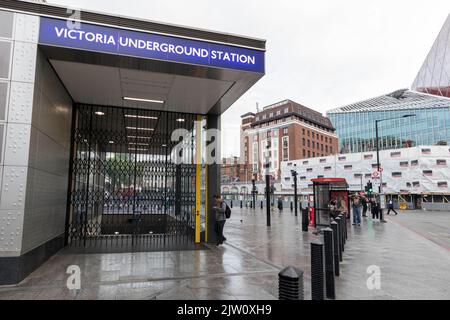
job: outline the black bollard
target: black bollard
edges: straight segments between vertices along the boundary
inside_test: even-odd
[[[290,210],[293,211],[293,203],[291,200],[290,205]]]
[[[346,217],[345,215],[341,214],[342,215],[341,220],[342,218],[343,235],[342,233],[343,239],[344,248],[345,248],[346,240],[347,239],[346,234],[346,226],[347,222]]]
[[[322,230],[324,239],[325,259],[325,269],[326,291],[326,297],[329,299],[335,299],[335,293],[334,272],[335,274],[334,265],[334,249],[333,230],[328,227]]]
[[[340,256],[339,255],[339,245],[338,241],[339,237],[338,224],[336,221],[332,221],[331,224],[331,228],[333,231],[333,238],[334,266],[335,275],[338,276],[339,276],[340,272],[339,267]]]
[[[233,200],[231,200],[230,203],[230,208],[233,208]]]
[[[261,201],[261,211],[263,208],[263,201]]]
[[[240,208],[242,209],[243,206],[242,201],[241,199],[240,201]]]
[[[339,217],[338,216],[335,220],[336,224],[337,222],[338,236],[338,240],[339,256],[339,260],[342,261],[343,261],[343,257],[342,254],[343,250],[342,237],[342,227],[341,218]]]
[[[279,300],[304,300],[303,271],[299,269],[292,266],[288,266],[279,272]]]
[[[323,244],[320,240],[316,240],[311,243],[311,294],[312,300],[324,300],[324,255]]]
[[[308,231],[309,220],[308,213],[308,209],[306,208],[301,211],[302,213],[302,231]]]
[[[339,215],[340,221],[340,232],[342,247],[342,251],[345,251],[345,227],[344,229],[345,217],[341,214]]]

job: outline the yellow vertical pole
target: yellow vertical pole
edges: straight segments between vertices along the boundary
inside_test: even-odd
[[[204,241],[207,242],[208,240],[208,214],[209,210],[208,209],[208,163],[207,158],[208,160],[208,156],[206,153],[207,152],[206,147],[206,141],[204,141],[205,145],[205,158],[206,163],[205,168],[205,214],[205,237]],[[206,120],[205,130],[207,130],[207,117]]]
[[[195,125],[196,135],[196,155],[195,160],[196,158],[196,175],[195,192],[196,196],[195,203],[196,203],[195,208],[195,243],[200,243],[201,219],[200,215],[201,205],[201,162],[202,156],[201,158],[202,153],[201,136],[201,115],[197,115],[197,120]]]

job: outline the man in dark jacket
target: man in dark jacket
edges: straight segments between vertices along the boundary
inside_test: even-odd
[[[398,214],[394,208],[393,202],[392,198],[391,198],[388,203],[388,210],[387,212],[388,216],[391,210],[395,213],[396,216]]]
[[[218,246],[223,243],[226,239],[223,234],[224,225],[226,221],[226,213],[225,215],[226,207],[226,203],[222,200],[220,195],[214,195],[214,202],[213,204],[212,211],[215,216],[216,223],[215,228],[217,238],[217,242],[216,245]]]

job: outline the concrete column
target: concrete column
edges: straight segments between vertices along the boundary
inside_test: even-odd
[[[217,239],[215,231],[215,225],[216,221],[214,215],[210,212],[213,204],[213,196],[216,194],[220,194],[220,163],[221,159],[220,136],[220,131],[219,132],[219,137],[216,136],[217,141],[211,142],[216,144],[215,150],[209,149],[209,151],[214,151],[215,158],[216,162],[208,165],[208,178],[207,176],[208,184],[208,222],[207,226],[208,230],[208,243],[215,243]],[[216,129],[220,130],[221,127],[220,120],[220,116],[213,114],[207,114],[207,129]],[[207,143],[211,143],[209,140]],[[226,234],[226,229],[224,231]]]

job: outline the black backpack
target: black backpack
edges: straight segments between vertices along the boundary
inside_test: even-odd
[[[227,205],[229,204],[225,204],[226,206],[225,213],[226,219],[229,219],[231,215],[231,208]]]

